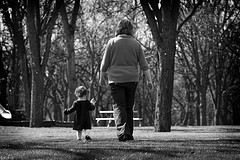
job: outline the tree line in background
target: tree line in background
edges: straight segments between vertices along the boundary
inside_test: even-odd
[[[83,85],[89,89],[90,93],[89,98],[97,99],[96,110],[92,112],[93,119],[100,116],[99,110],[112,110],[112,102],[108,86],[100,87],[98,83],[101,58],[108,40],[115,36],[115,29],[118,22],[123,18],[127,18],[132,21],[136,29],[135,36],[142,45],[148,62],[150,66],[154,85],[152,92],[147,88],[145,76],[140,72],[140,81],[137,89],[134,109],[138,111],[138,116],[143,118],[142,125],[155,125],[155,131],[171,131],[171,125],[240,125],[240,55],[239,51],[240,33],[240,2],[233,0],[220,0],[216,1],[206,0],[193,1],[177,0],[173,1],[163,0],[158,1],[146,0],[117,1],[119,0],[59,0],[55,1],[49,0],[30,1],[24,0],[2,0],[0,4],[1,28],[1,62],[0,66],[1,72],[1,104],[11,110],[23,109],[27,120],[30,120],[30,127],[37,127],[42,126],[44,120],[59,121],[71,121],[73,117],[68,117],[63,114],[64,109],[70,107],[75,98],[74,91],[76,86]],[[3,97],[7,95],[7,102]]]

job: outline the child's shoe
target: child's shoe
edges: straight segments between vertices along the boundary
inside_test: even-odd
[[[91,141],[92,139],[91,140],[90,136],[86,135],[85,138],[87,141]]]

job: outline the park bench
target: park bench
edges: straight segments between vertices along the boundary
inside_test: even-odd
[[[100,114],[107,114],[107,117],[96,118],[97,123],[99,123],[101,121],[108,121],[108,123],[107,127],[109,127],[111,122],[114,121],[113,115],[114,111],[99,111]],[[139,122],[139,126],[141,126],[141,124],[142,118],[136,117],[133,118],[134,121],[138,121]],[[134,111],[134,113],[137,113],[137,111]]]

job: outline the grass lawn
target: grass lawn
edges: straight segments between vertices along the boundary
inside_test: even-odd
[[[217,160],[221,159],[226,160],[232,159],[236,160],[240,160],[240,126],[222,126],[188,127],[172,127],[172,132],[154,132],[152,127],[135,127],[134,134],[135,141],[119,142],[116,138],[116,131],[114,127],[94,127],[91,131],[91,138],[94,140],[90,142],[76,141],[76,133],[70,128],[65,127],[35,128],[22,127],[0,126],[0,159],[47,159],[66,160],[70,159],[117,160],[167,160],[183,159],[186,160],[207,160]]]

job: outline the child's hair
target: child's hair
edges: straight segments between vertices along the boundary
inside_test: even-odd
[[[87,90],[84,86],[80,86],[76,88],[75,91],[75,95],[78,97],[82,97],[86,95],[87,94]]]

